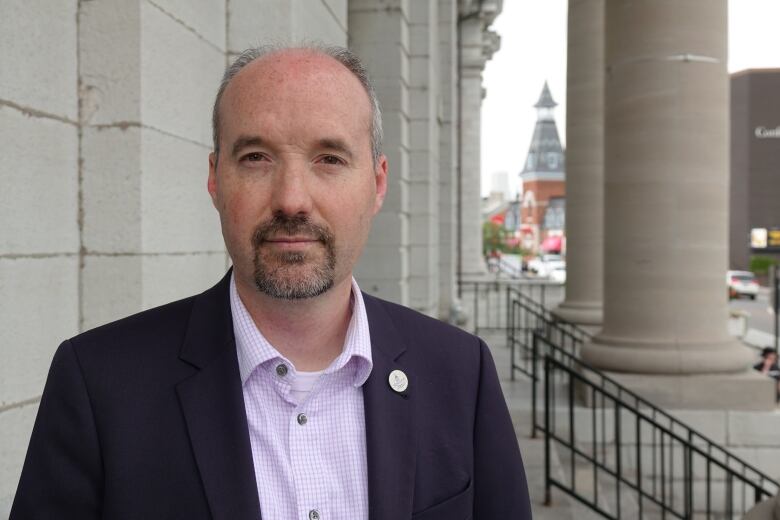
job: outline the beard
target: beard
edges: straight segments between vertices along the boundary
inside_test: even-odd
[[[257,227],[252,237],[254,273],[254,280],[257,290],[274,298],[287,300],[311,298],[321,295],[334,285],[336,260],[333,235],[327,228],[310,222],[308,217],[300,215],[292,216],[276,215],[268,222]],[[262,248],[268,240],[279,236],[304,236],[317,241],[323,246],[312,251],[275,251]]]

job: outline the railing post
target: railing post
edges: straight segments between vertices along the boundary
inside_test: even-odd
[[[551,499],[550,460],[551,456],[550,421],[550,409],[549,396],[550,392],[549,385],[551,384],[550,369],[550,362],[549,357],[545,356],[544,366],[545,382],[544,400],[545,426],[544,432],[545,436],[545,492],[544,505],[548,506],[552,503]]]
[[[537,399],[538,371],[537,365],[538,349],[538,343],[539,339],[538,336],[534,333],[532,344],[532,429],[531,438],[537,438]]]

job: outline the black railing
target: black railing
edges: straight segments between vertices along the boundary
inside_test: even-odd
[[[780,488],[780,484],[753,466],[740,459],[704,435],[693,429],[548,340],[542,333],[535,333],[532,351],[536,360],[544,356],[544,419],[542,425],[534,419],[534,428],[545,435],[545,486],[547,503],[554,486],[610,519],[629,518],[731,518],[742,515],[756,503],[776,494]],[[554,444],[566,478],[558,477],[550,471],[551,450]]]
[[[460,298],[465,310],[469,313],[470,330],[475,334],[495,332],[506,333],[510,330],[510,316],[511,302],[513,298],[522,297],[526,301],[540,301],[542,306],[550,302],[555,303],[562,300],[563,288],[560,284],[533,278],[521,278],[523,279],[469,280],[461,281],[459,285]]]

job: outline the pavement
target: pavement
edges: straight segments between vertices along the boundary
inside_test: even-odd
[[[511,354],[505,344],[506,340],[502,334],[480,334],[490,347],[498,372],[504,394],[515,428],[526,472],[534,520],[592,520],[604,518],[595,514],[560,491],[553,488],[551,496],[553,501],[548,505],[544,504],[545,495],[544,482],[544,441],[541,435],[536,438],[531,437],[532,388],[530,379],[519,374],[514,382],[510,378]],[[551,454],[551,471],[561,476],[564,472],[554,449]],[[539,399],[539,410],[543,410],[543,402]]]

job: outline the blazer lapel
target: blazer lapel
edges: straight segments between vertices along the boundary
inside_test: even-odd
[[[245,412],[229,303],[230,271],[217,286],[196,297],[186,337],[180,355],[181,359],[199,369],[195,374],[177,384],[177,390],[196,460],[212,515],[216,519],[260,519],[260,514],[252,455]]]
[[[411,518],[414,492],[416,443],[413,410],[415,387],[414,375],[409,367],[403,365],[402,355],[407,348],[381,301],[364,294],[371,338],[373,369],[364,386],[364,394],[368,476],[369,520],[395,520]],[[389,385],[388,376],[394,370],[402,370],[409,380],[408,389],[402,393],[395,392]]]

